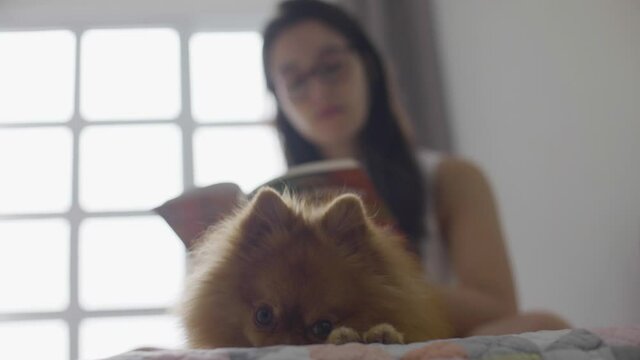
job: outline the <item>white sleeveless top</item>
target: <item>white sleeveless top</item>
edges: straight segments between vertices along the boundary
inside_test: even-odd
[[[427,209],[425,221],[426,238],[420,242],[420,249],[422,264],[426,274],[431,280],[441,284],[450,284],[455,282],[448,245],[442,235],[436,215],[435,196],[435,181],[437,170],[445,155],[431,150],[421,150],[415,155],[422,173],[425,184],[425,190],[427,197],[426,201]]]

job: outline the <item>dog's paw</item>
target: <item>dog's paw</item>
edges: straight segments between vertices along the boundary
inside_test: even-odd
[[[327,338],[326,343],[329,344],[341,345],[342,344],[357,342],[362,342],[360,335],[354,330],[350,328],[346,327],[338,327],[331,332]]]
[[[374,326],[364,333],[364,343],[398,344],[404,344],[403,334],[397,331],[392,325],[385,323]]]

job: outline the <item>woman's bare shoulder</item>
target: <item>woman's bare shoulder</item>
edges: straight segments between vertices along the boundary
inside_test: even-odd
[[[437,175],[441,180],[450,181],[467,181],[485,177],[481,167],[471,160],[462,156],[454,155],[444,155],[438,167]]]
[[[487,195],[491,196],[491,189],[488,180],[480,166],[474,162],[466,158],[454,155],[448,155],[443,157],[438,166],[435,176],[435,185],[436,195],[441,205],[447,207],[449,211],[453,205],[464,199],[482,197]]]
[[[441,184],[445,183],[448,184],[452,182],[466,181],[485,177],[480,167],[476,163],[469,159],[459,155],[427,149],[420,149],[417,154],[418,161],[424,165],[435,165],[433,174],[436,178],[436,182]]]

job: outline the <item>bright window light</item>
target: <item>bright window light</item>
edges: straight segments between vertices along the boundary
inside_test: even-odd
[[[126,217],[128,218],[89,219],[83,222],[80,229],[80,302],[84,309],[91,310],[167,307],[174,306],[182,289],[184,273],[184,246],[167,224],[160,217]]]
[[[148,210],[179,194],[182,190],[181,134],[179,128],[171,123],[164,125],[107,125],[87,127],[80,135],[80,202],[83,208],[93,211]]]
[[[42,128],[10,128],[0,129],[0,214],[61,212],[68,210],[71,204],[72,146],[72,135],[69,129],[61,127],[44,127]]]
[[[0,294],[0,312],[63,311],[69,304],[69,226],[66,220],[60,219],[47,219],[45,220],[10,220],[0,221]],[[0,336],[4,343],[5,338]]]
[[[201,128],[194,133],[194,149],[195,181],[197,185],[204,186],[219,182],[235,182],[246,192],[251,191],[256,187],[273,177],[281,174],[286,168],[275,129],[267,126],[235,127],[227,127]]]
[[[81,114],[89,120],[155,120],[172,119],[178,116],[181,108],[180,63],[180,52],[179,37],[176,31],[171,29],[111,29],[107,30],[90,30],[84,33],[81,40],[80,99]]]
[[[69,335],[67,325],[63,321],[57,320],[46,320],[44,321],[2,322],[0,322],[0,332],[2,359],[36,359],[59,360],[69,360],[68,341]]]
[[[55,122],[68,121],[73,115],[75,54],[76,48],[75,36],[72,32],[64,30],[54,31],[0,32],[0,123]]]
[[[275,102],[265,85],[261,59],[262,38],[258,32],[177,32],[169,21],[161,28],[111,28],[67,30],[0,31],[0,352],[3,358],[69,360],[105,358],[140,347],[184,348],[185,336],[177,318],[171,312],[183,292],[187,255],[183,243],[165,221],[149,211],[183,192],[185,185],[204,186],[220,182],[234,182],[247,192],[287,170],[276,130],[270,123],[275,113]],[[193,148],[184,152],[183,138],[193,142]],[[169,308],[163,315],[141,315]],[[189,71],[187,88],[182,88],[185,72]],[[188,44],[180,43],[184,36],[190,36]]]
[[[140,347],[154,347],[174,349],[182,347],[184,337],[176,318],[167,316],[129,317],[89,319],[82,322],[80,328],[80,359],[85,360],[102,359],[126,352]]]
[[[239,121],[252,121],[265,120],[272,115],[274,106],[265,86],[261,60],[262,39],[259,33],[251,32],[223,33],[197,33],[191,37],[189,47],[190,55],[192,113],[195,120],[200,122]]]

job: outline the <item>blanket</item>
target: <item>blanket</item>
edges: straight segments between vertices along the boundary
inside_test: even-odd
[[[163,350],[133,351],[110,358],[110,360],[241,360],[310,359],[314,360],[327,359],[362,359],[385,360],[395,359],[410,360],[460,360],[464,359],[491,360],[540,360],[544,359],[583,360],[640,360],[640,325],[603,328],[542,331],[514,335],[494,336],[480,336],[457,339],[440,340],[402,345],[363,344],[355,343],[340,345],[278,346],[259,348],[226,348],[207,350]]]

